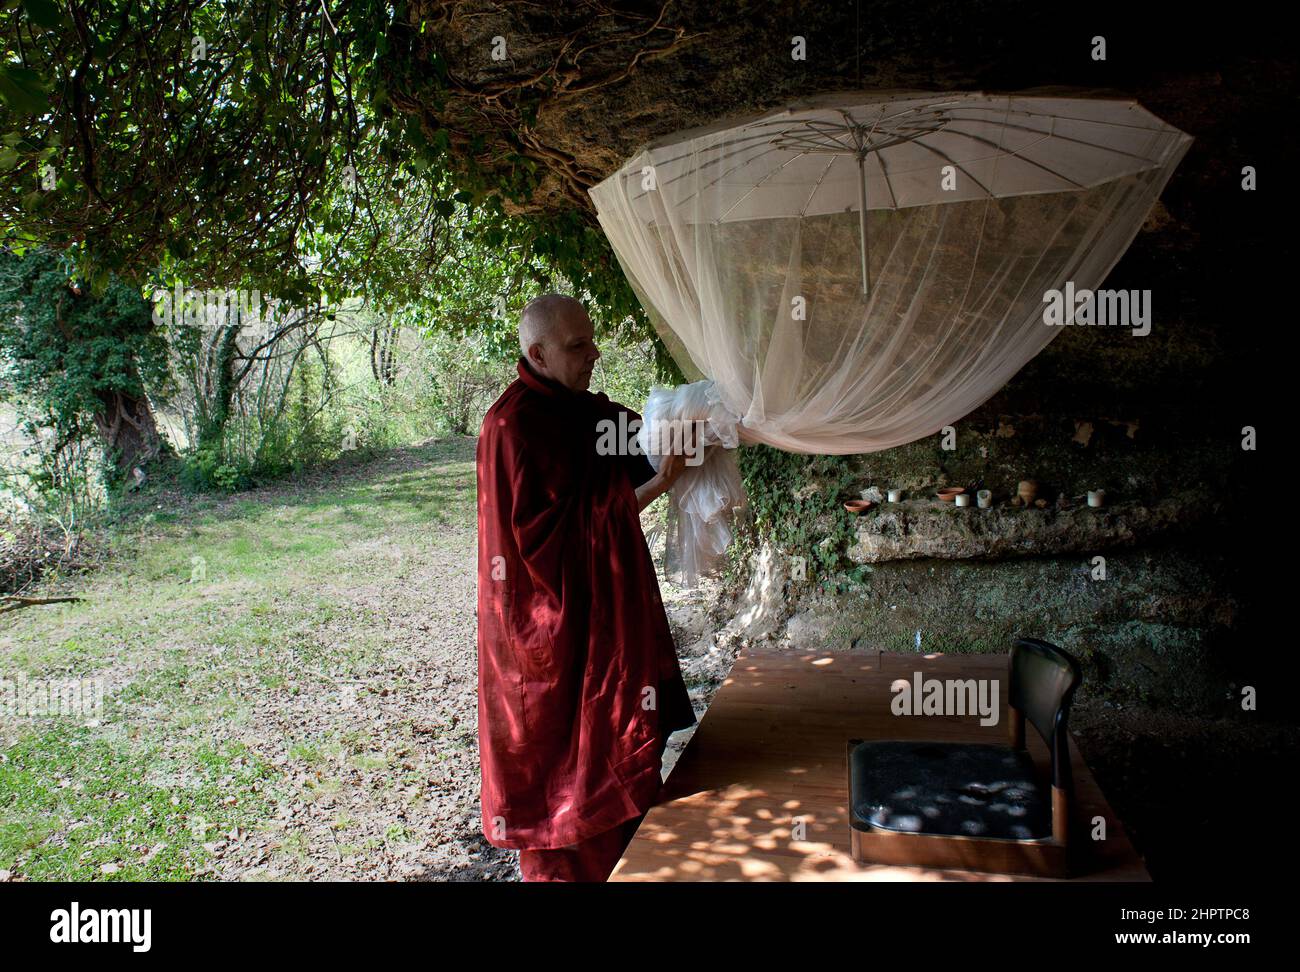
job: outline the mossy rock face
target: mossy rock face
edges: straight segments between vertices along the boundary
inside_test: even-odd
[[[1218,428],[1196,409],[1175,410],[1188,393],[1155,370],[1145,389],[1115,392],[1125,409],[1101,399],[1023,392],[1022,375],[986,406],[957,422],[954,449],[943,449],[940,435],[872,455],[827,458],[797,457],[756,450],[742,461],[761,526],[760,540],[776,540],[790,556],[805,556],[814,585],[787,585],[785,625],[776,638],[786,645],[912,651],[920,630],[923,650],[1002,653],[1019,635],[1039,636],[1079,654],[1087,675],[1084,693],[1118,704],[1139,701],[1193,713],[1222,709],[1230,684],[1244,684],[1243,668],[1266,663],[1264,651],[1240,648],[1243,605],[1259,610],[1256,583],[1243,575],[1255,569],[1240,557],[1243,538],[1259,535],[1258,509],[1238,499],[1251,493],[1250,467],[1231,429]],[[998,509],[986,511],[938,503],[933,492],[949,485],[991,489]],[[906,499],[853,518],[840,504],[870,488],[904,488]],[[1020,479],[1036,478],[1049,509],[1010,508],[1007,504]],[[1087,509],[1084,494],[1095,487],[1107,490],[1107,506]],[[1086,372],[1090,361],[1061,359],[1060,376]],[[1104,558],[1106,580],[1094,579],[1097,555]]]
[[[1223,560],[1211,551],[1183,543],[1154,551],[1113,553],[1107,559],[1105,580],[1098,579],[1096,567],[1085,558],[1027,558],[1005,561],[900,561],[865,567],[854,575],[837,575],[810,587],[787,586],[788,617],[774,639],[792,649],[916,651],[928,652],[963,653],[1006,653],[1017,636],[1040,637],[1077,655],[1085,671],[1083,695],[1121,703],[1136,701],[1192,712],[1209,712],[1221,706],[1232,674],[1221,655],[1240,607],[1232,595],[1217,587]]]
[[[1066,629],[1061,636],[1062,641],[1073,645],[1084,671],[1088,694],[1113,701],[1163,705],[1178,710],[1205,712],[1214,711],[1225,696],[1229,681],[1218,673],[1213,651],[1218,631],[1135,619],[1107,624],[1084,622]]]
[[[1092,555],[1118,547],[1131,546],[1168,532],[1187,529],[1215,509],[1206,493],[1195,490],[1165,498],[1151,505],[1128,503],[1096,509],[1080,504],[1081,497],[1074,497],[1070,508],[1024,508],[1001,504],[988,509],[964,508],[936,500],[891,504],[873,509],[858,519],[857,543],[848,550],[849,559],[861,564],[903,559],[936,558],[950,559],[1007,557],[1072,553]]]

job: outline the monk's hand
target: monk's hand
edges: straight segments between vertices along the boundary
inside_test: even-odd
[[[663,487],[666,491],[673,485],[689,465],[698,465],[692,459],[699,455],[698,440],[700,433],[699,422],[687,426],[683,432],[681,453],[668,453],[663,456],[658,474],[663,482]]]
[[[664,454],[658,469],[652,478],[635,489],[639,510],[643,510],[659,496],[668,491],[686,468],[686,456],[678,454]]]
[[[665,489],[670,488],[687,468],[686,455],[676,454],[668,454],[663,457],[658,473]]]

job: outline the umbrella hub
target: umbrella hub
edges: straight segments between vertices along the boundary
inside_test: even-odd
[[[770,140],[774,147],[815,154],[840,154],[853,155],[861,162],[868,154],[944,130],[952,119],[948,112],[940,108],[927,107],[912,109],[871,120],[860,120],[848,112],[840,111],[843,122],[814,119],[799,120]]]

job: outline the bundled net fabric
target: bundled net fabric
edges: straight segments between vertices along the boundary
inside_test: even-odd
[[[638,444],[657,471],[666,453],[686,454],[688,464],[670,493],[664,567],[686,586],[696,585],[699,576],[713,570],[731,543],[735,514],[746,506],[746,496],[734,453],[739,443],[739,417],[722,403],[714,382],[705,380],[671,388],[653,388],[642,413],[643,424],[638,432]]]
[[[650,145],[590,192],[601,224],[647,314],[688,380],[710,379],[719,402],[740,419],[738,440],[808,454],[868,453],[901,445],[935,433],[983,404],[1062,330],[1044,319],[1045,301],[1071,283],[1076,294],[1096,290],[1128,247],[1192,140],[1130,100],[911,93],[892,95],[837,95],[737,123],[681,134]]]

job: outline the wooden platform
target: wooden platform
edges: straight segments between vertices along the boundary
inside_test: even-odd
[[[1006,655],[881,654],[874,652],[742,652],[666,782],[659,804],[651,809],[611,876],[610,881],[872,881],[877,880],[1016,881],[1036,878],[965,871],[859,864],[849,856],[846,744],[848,739],[918,739],[1006,743]],[[1148,874],[1071,738],[1077,813],[1087,823],[1099,814],[1106,819],[1106,841],[1079,841],[1078,880],[1148,881]],[[911,680],[916,670],[935,678],[998,678],[1000,715],[996,726],[981,727],[978,716],[896,716],[890,711],[891,685],[899,679]],[[1031,752],[1046,780],[1049,753],[1032,728],[1027,732]],[[791,840],[792,827],[802,820],[802,840]]]

